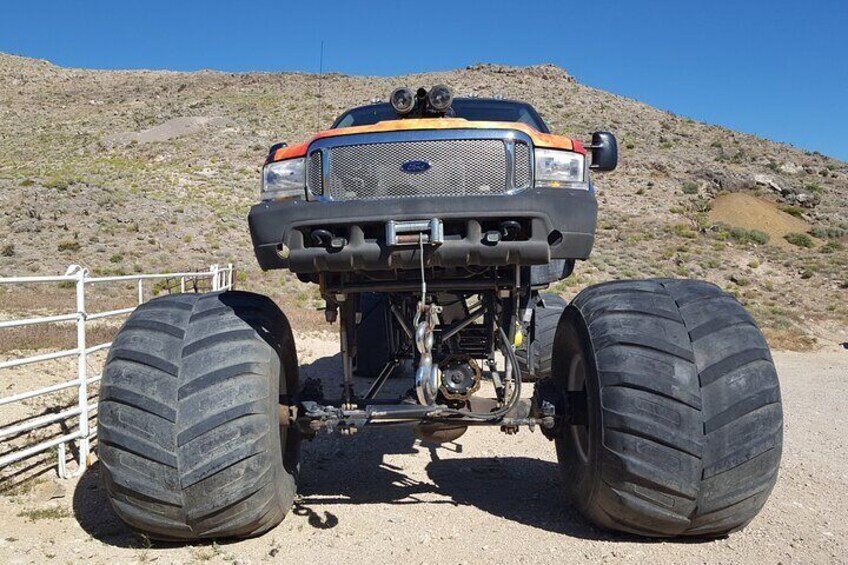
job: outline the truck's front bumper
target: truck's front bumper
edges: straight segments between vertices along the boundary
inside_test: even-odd
[[[297,273],[368,271],[418,268],[420,259],[417,246],[390,246],[386,244],[385,227],[388,221],[425,220],[437,218],[443,221],[445,234],[443,243],[428,247],[424,262],[431,267],[542,265],[554,259],[586,259],[591,252],[596,224],[597,204],[593,192],[568,189],[538,188],[511,195],[344,201],[299,201],[263,202],[252,207],[249,216],[250,231],[258,261],[263,270],[285,268]],[[504,221],[518,221],[522,230],[516,240],[486,241],[485,232],[496,231]],[[316,229],[323,229],[344,240],[344,246],[336,249],[314,245],[309,234]]]

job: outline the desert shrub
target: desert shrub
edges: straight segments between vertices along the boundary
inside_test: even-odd
[[[81,249],[81,245],[76,241],[63,241],[58,244],[58,251],[63,252],[76,252]]]
[[[174,283],[167,279],[162,279],[154,282],[152,289],[153,296],[157,296],[164,293],[169,293],[176,288],[180,288],[177,286],[175,287]],[[188,281],[187,286],[188,288]]]
[[[0,256],[6,257],[10,257],[14,256],[15,252],[14,245],[12,244],[5,244],[0,251]]]
[[[68,189],[71,183],[67,179],[59,177],[55,177],[46,181],[43,185],[47,188],[55,189],[60,191],[64,191]]]
[[[726,229],[727,236],[734,241],[745,244],[765,245],[770,239],[768,234],[759,230],[750,230],[743,228],[735,227],[731,227]]]
[[[842,250],[843,246],[839,242],[835,241],[829,241],[820,248],[820,252],[825,253],[833,253]]]
[[[687,181],[682,188],[683,193],[689,195],[694,195],[698,193],[699,185],[695,182],[691,181]]]
[[[807,248],[811,248],[815,246],[812,240],[808,235],[799,233],[789,233],[784,236],[784,239],[791,244],[800,247]]]
[[[788,214],[798,218],[802,218],[804,213],[803,209],[796,206],[789,205],[785,205],[780,207],[782,211]]]
[[[744,161],[746,154],[744,150],[740,148],[737,151],[731,158],[731,162],[736,163],[741,163]]]
[[[833,226],[816,226],[811,229],[809,233],[815,237],[821,239],[838,239],[846,235],[846,231],[845,229]]]
[[[123,261],[124,257],[122,254],[118,253],[114,254],[110,257],[110,262],[113,263],[120,263]]]
[[[682,224],[675,224],[671,230],[675,235],[689,239],[693,239],[697,237],[697,233],[691,229],[689,225],[681,223]]]

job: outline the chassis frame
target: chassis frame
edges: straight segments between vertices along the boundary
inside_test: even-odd
[[[325,314],[328,321],[338,321],[343,373],[342,396],[334,399],[325,398],[319,381],[307,381],[296,399],[281,399],[281,424],[296,427],[304,437],[312,439],[319,431],[351,435],[366,427],[401,426],[427,426],[430,430],[474,426],[496,426],[506,433],[515,433],[521,426],[552,431],[566,416],[567,398],[564,403],[561,394],[545,394],[544,386],[530,398],[521,398],[522,379],[512,346],[529,333],[536,290],[527,276],[529,269],[520,267],[483,269],[471,278],[433,278],[436,270],[424,268],[426,250],[419,236],[421,255],[420,277],[364,283],[355,277],[322,275],[320,282],[326,305]],[[493,399],[472,395],[447,398],[442,387],[426,400],[418,389],[418,402],[410,395],[389,398],[380,395],[384,385],[397,369],[409,362],[417,362],[416,388],[420,389],[421,368],[428,353],[421,345],[422,339],[430,339],[437,367],[454,358],[482,362],[481,379],[491,381],[495,394]],[[367,293],[383,293],[388,303],[382,319],[390,355],[365,392],[358,395],[353,377],[358,327],[363,315],[362,298]],[[415,315],[423,310],[442,317],[446,322],[433,324],[429,338],[422,337],[424,323]]]

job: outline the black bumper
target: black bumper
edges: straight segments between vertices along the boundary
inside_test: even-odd
[[[593,192],[544,188],[527,190],[518,194],[505,196],[481,196],[323,202],[313,201],[263,202],[252,207],[249,214],[250,231],[257,258],[262,270],[287,268],[296,273],[367,271],[418,268],[419,262],[417,246],[386,246],[385,225],[388,220],[418,220],[441,219],[445,226],[445,242],[429,248],[426,254],[426,265],[433,267],[544,265],[555,259],[586,259],[591,252],[596,224],[597,204]],[[519,221],[522,226],[520,240],[491,243],[484,241],[485,231],[496,230],[501,221]],[[310,231],[321,228],[346,239],[347,243],[341,250],[311,246]]]

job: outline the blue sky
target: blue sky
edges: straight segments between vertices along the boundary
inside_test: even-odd
[[[85,2],[4,0],[0,9],[0,51],[46,59],[63,66],[103,68],[212,69],[235,71],[317,71],[321,39],[325,42],[324,70],[355,74],[384,75],[456,68],[483,61],[519,65],[548,62],[563,66],[582,83],[621,94],[682,115],[785,142],[848,160],[848,0],[743,0],[581,1],[396,2],[372,1],[271,2],[207,0],[203,2],[94,0]]]

